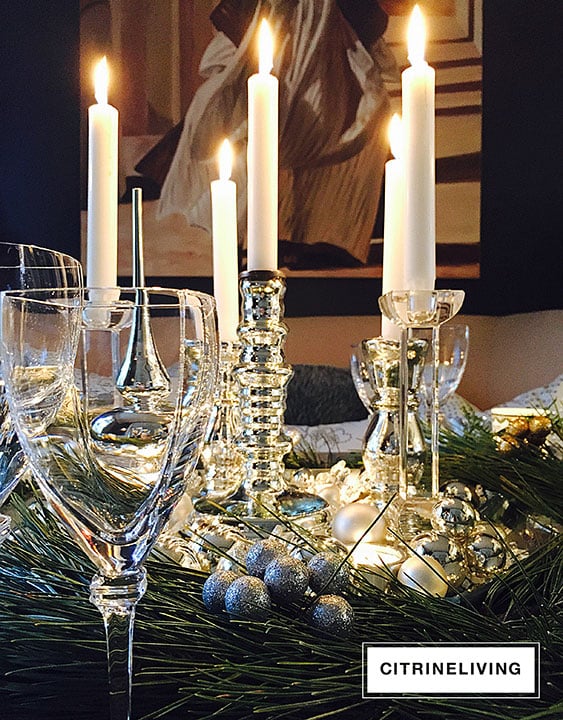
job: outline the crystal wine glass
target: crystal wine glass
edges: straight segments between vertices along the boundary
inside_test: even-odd
[[[469,328],[466,324],[458,323],[446,323],[440,327],[438,382],[438,400],[441,409],[452,398],[460,384],[466,366],[469,346]],[[432,403],[433,383],[433,371],[432,358],[428,357],[423,370],[421,383],[422,409],[429,415]],[[425,339],[430,340],[431,330],[415,330],[417,337],[425,333]],[[441,422],[445,419],[441,417]]]
[[[98,569],[90,584],[90,599],[101,611],[106,629],[110,691],[111,720],[129,720],[131,708],[132,637],[135,608],[146,588],[146,573],[142,565],[182,494],[198,459],[214,389],[217,357],[214,305],[209,297],[187,291],[144,288],[96,293],[93,303],[68,290],[2,294],[2,353],[8,399],[14,423],[39,484],[48,501]]]
[[[28,245],[9,243],[0,243],[0,290],[35,288],[66,287],[80,287],[82,283],[82,269],[79,261],[65,254],[54,250]],[[25,457],[11,423],[6,401],[0,366],[0,507],[23,475],[26,468]],[[8,535],[10,527],[10,517],[0,514],[0,542]]]

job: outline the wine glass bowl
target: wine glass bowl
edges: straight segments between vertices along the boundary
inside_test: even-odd
[[[22,443],[44,495],[99,571],[90,584],[91,600],[100,610],[106,624],[112,720],[130,718],[131,636],[135,605],[147,588],[143,563],[183,493],[201,448],[216,377],[217,356],[214,305],[208,296],[187,291],[144,288],[119,291],[118,297],[96,293],[93,301],[60,290],[38,300],[37,293],[3,293],[1,319],[6,329],[1,342],[10,410]],[[52,333],[45,330],[44,313],[55,320]],[[111,322],[129,313],[132,322]]]
[[[438,401],[441,408],[452,398],[458,388],[466,368],[469,346],[469,327],[462,323],[446,323],[440,327],[438,381]],[[421,384],[421,394],[426,408],[430,408],[432,403],[433,385],[433,362],[430,349],[423,370]],[[430,340],[431,331],[417,331],[417,337],[426,332],[425,339]]]
[[[82,286],[82,269],[79,261],[61,252],[31,245],[10,243],[0,243],[0,290],[14,290],[57,287],[74,288]],[[12,426],[4,390],[4,384],[0,365],[0,507],[24,474],[27,467],[26,459]],[[10,518],[0,514],[0,542],[8,535],[10,526]]]

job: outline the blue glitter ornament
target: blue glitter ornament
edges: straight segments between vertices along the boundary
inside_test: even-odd
[[[220,612],[224,610],[225,595],[228,588],[240,575],[232,571],[217,571],[209,576],[203,585],[202,594],[202,598],[205,605],[211,612]]]
[[[274,559],[267,566],[264,573],[264,581],[270,592],[273,599],[281,604],[289,604],[293,602],[297,602],[302,599],[309,584],[309,573],[305,564],[298,559],[290,556],[282,556]]]
[[[342,564],[342,559],[336,554],[329,552],[321,552],[312,557],[308,563],[309,577],[309,584],[312,590],[318,593],[320,592],[338,594],[345,592],[349,584],[349,571],[346,564]]]
[[[310,610],[309,617],[310,624],[317,629],[325,633],[342,637],[347,636],[353,627],[354,615],[352,607],[345,599],[338,595],[322,595],[316,601]]]
[[[278,540],[271,538],[258,541],[251,546],[246,555],[246,567],[249,574],[259,578],[263,578],[266,567],[272,560],[286,554],[286,548],[284,544]]]
[[[266,586],[262,580],[253,576],[242,576],[234,580],[228,588],[225,594],[225,609],[230,615],[246,619],[265,620],[271,605],[270,595]]]

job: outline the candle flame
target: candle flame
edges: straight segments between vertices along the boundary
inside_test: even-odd
[[[226,138],[221,145],[219,152],[219,176],[220,180],[225,181],[229,180],[232,172],[232,157],[233,155],[231,146],[228,140]]]
[[[402,153],[402,121],[400,116],[396,112],[392,117],[389,126],[388,135],[392,154],[396,158],[400,158]]]
[[[108,99],[109,72],[106,55],[97,64],[94,70],[94,85],[96,101],[101,104],[107,104]]]
[[[425,52],[426,34],[424,18],[418,5],[415,5],[411,15],[408,27],[407,38],[408,56],[409,62],[413,65],[425,62]]]
[[[273,36],[268,23],[264,18],[260,24],[259,33],[259,73],[270,73],[273,67]]]

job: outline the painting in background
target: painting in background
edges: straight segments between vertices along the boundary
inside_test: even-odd
[[[81,81],[82,117],[85,121],[88,105],[93,102],[92,67],[100,55],[107,54],[112,72],[109,101],[119,109],[121,126],[120,150],[119,275],[130,275],[131,221],[130,189],[134,186],[143,186],[146,266],[147,276],[211,276],[211,239],[207,230],[191,226],[180,212],[161,219],[157,217],[160,190],[166,176],[170,158],[178,142],[184,118],[198,87],[204,82],[199,71],[200,61],[214,34],[210,14],[217,4],[211,0],[112,0],[97,2],[83,0],[81,7]],[[476,277],[479,273],[480,150],[481,146],[481,4],[479,0],[419,0],[428,28],[427,60],[436,69],[437,205],[438,274],[443,277]],[[381,211],[376,204],[367,263],[349,266],[295,268],[287,271],[288,276],[315,276],[360,278],[381,276]],[[382,0],[380,5],[390,16],[384,38],[400,72],[406,64],[406,25],[413,3],[408,0]],[[392,109],[400,112],[400,85],[398,74],[385,78]],[[85,187],[86,152],[83,141],[83,183]]]

